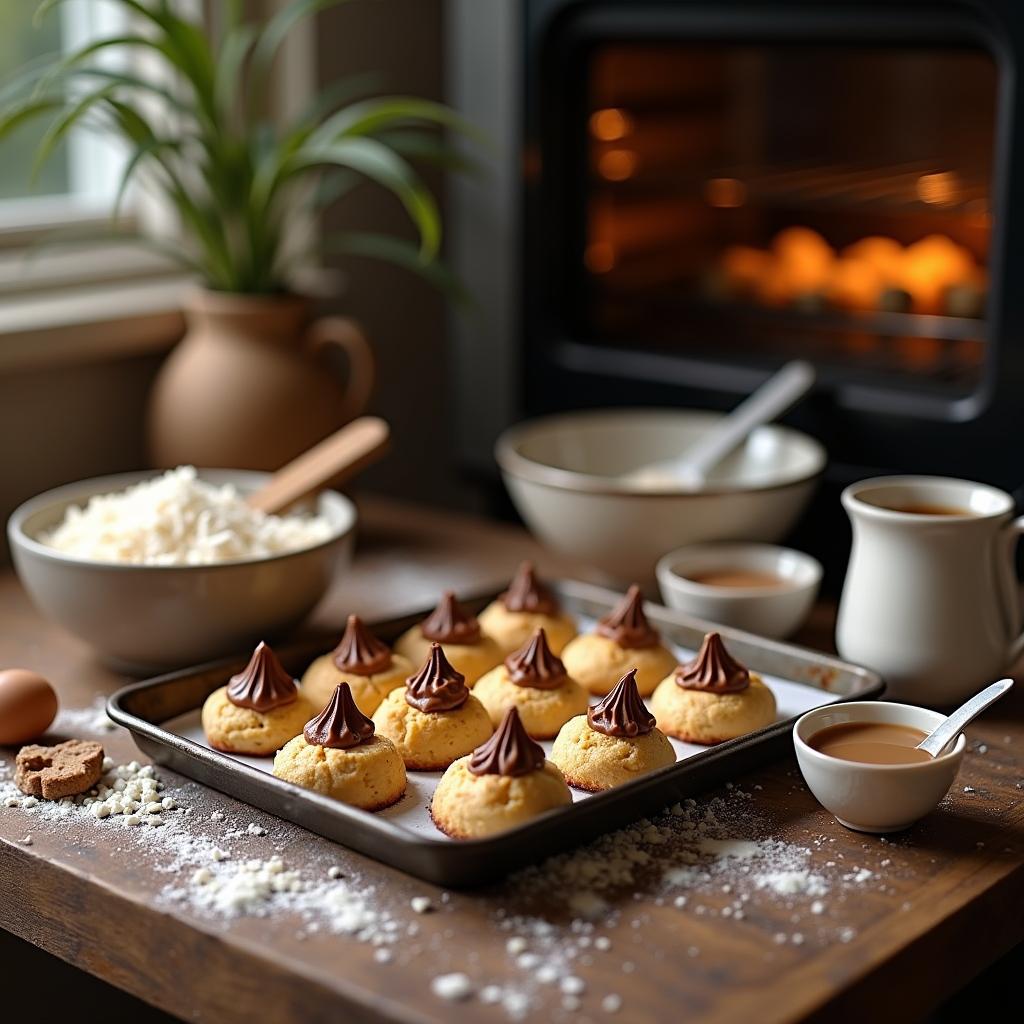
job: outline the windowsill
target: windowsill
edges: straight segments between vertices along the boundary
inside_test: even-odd
[[[0,372],[34,369],[57,364],[83,363],[168,350],[183,334],[182,297],[191,285],[190,279],[182,275],[165,275],[141,280],[116,282],[86,287],[68,287],[49,292],[28,292],[16,298],[0,297]]]

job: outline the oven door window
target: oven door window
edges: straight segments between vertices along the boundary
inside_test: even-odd
[[[965,395],[977,388],[985,356],[989,286],[990,200],[999,73],[991,56],[981,49],[949,46],[928,48],[888,45],[619,42],[591,44],[584,57],[585,126],[573,192],[580,235],[567,276],[575,337],[600,346],[658,351],[717,362],[759,362],[800,355],[842,372],[844,378]]]

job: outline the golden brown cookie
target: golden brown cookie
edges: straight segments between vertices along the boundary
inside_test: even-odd
[[[227,685],[216,690],[205,701],[202,711],[202,724],[210,746],[223,752],[259,756],[270,756],[300,732],[314,710],[311,704],[298,690],[295,682],[282,666],[268,645],[260,643],[243,672],[233,676]]]
[[[548,645],[545,630],[539,627],[524,646],[509,656],[504,663],[483,676],[474,687],[473,694],[486,708],[493,724],[497,728],[509,707],[516,707],[523,725],[530,736],[537,739],[551,739],[569,718],[587,711],[588,696],[581,686],[567,674],[565,667]]]
[[[501,662],[503,654],[495,640],[481,630],[478,620],[459,605],[453,593],[448,591],[443,596],[437,608],[421,623],[411,628],[399,638],[394,650],[418,666],[430,655],[431,645],[436,642],[441,644],[449,661],[465,678],[468,685],[472,686],[482,675]]]
[[[102,774],[104,752],[100,743],[73,739],[52,746],[30,745],[22,747],[16,756],[15,783],[23,793],[50,800],[58,800],[88,791],[98,782]]]
[[[439,830],[456,839],[478,838],[508,830],[554,808],[570,804],[572,797],[558,768],[544,758],[543,750],[529,738],[519,719],[517,710],[513,708],[507,712],[494,736],[470,755],[455,761],[445,772],[434,793],[431,804],[431,816]]]
[[[483,610],[479,617],[480,625],[484,633],[493,637],[505,655],[511,653],[527,644],[538,628],[544,629],[550,649],[557,655],[578,632],[573,618],[562,610],[552,591],[537,578],[531,563],[523,562],[507,590]]]
[[[664,731],[680,740],[705,745],[713,745],[764,728],[775,720],[776,702],[772,692],[758,675],[751,672],[729,655],[718,633],[709,633],[705,638],[700,651],[694,660],[671,673],[660,683],[651,699],[651,708]]]
[[[407,704],[405,690],[394,690],[382,703],[372,717],[379,734],[392,740],[408,770],[435,771],[444,769],[456,759],[471,751],[491,735],[493,728],[485,707],[471,694],[460,707],[446,711],[424,712]]]
[[[302,733],[287,743],[275,756],[273,772],[276,777],[368,811],[376,811],[392,805],[404,795],[407,784],[405,768],[398,752],[388,739],[375,735],[373,724],[357,707],[348,684],[342,682],[321,714],[307,723]]]
[[[639,588],[634,584],[613,611],[598,622],[595,633],[579,635],[568,644],[561,655],[570,676],[592,694],[601,696],[610,692],[625,672],[632,668],[637,669],[636,682],[641,696],[649,695],[658,683],[677,663],[676,656],[661,644],[659,634],[649,623],[644,612]]]
[[[563,726],[552,746],[551,759],[561,770],[568,784],[579,789],[594,792],[612,788],[676,762],[675,752],[666,736],[656,727],[655,718],[645,707],[637,689],[634,670],[630,670],[601,702]]]
[[[373,635],[358,616],[352,615],[348,618],[345,633],[335,650],[314,660],[307,669],[301,680],[301,691],[315,708],[323,707],[330,699],[336,687],[342,682],[348,682],[357,705],[366,714],[372,714],[387,694],[404,685],[406,680],[414,671],[414,665],[404,657],[390,651],[388,647]]]

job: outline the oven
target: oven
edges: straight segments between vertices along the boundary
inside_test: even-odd
[[[1024,480],[1024,462],[1015,449],[1024,435],[1024,300],[1014,272],[1022,265],[1020,207],[1013,185],[1019,155],[1017,54],[1024,43],[1024,17],[1009,0],[972,3],[696,3],[685,0],[526,0],[512,85],[517,191],[510,199],[514,261],[509,318],[485,359],[510,371],[488,409],[495,432],[508,420],[569,408],[646,405],[728,408],[786,360],[800,356],[815,363],[822,383],[814,397],[786,419],[825,443],[831,460],[824,489],[797,542],[823,555],[847,545],[836,493],[846,483],[869,474],[915,470],[973,477],[1012,489]]]

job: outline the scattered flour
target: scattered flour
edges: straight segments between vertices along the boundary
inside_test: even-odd
[[[815,837],[806,846],[777,840],[749,794],[735,787],[722,796],[688,801],[511,877],[499,891],[506,908],[494,911],[490,925],[504,938],[507,960],[500,977],[484,977],[476,957],[446,952],[438,957],[439,972],[430,984],[434,997],[446,1001],[480,1000],[515,1021],[557,1012],[616,1015],[625,1006],[614,981],[635,967],[620,939],[613,944],[609,929],[626,925],[639,936],[649,917],[631,908],[637,899],[674,908],[676,913],[719,918],[723,926],[761,929],[766,957],[774,949],[853,941],[857,932],[826,911],[830,902],[840,906],[847,893],[879,882],[870,869],[824,859],[827,837]],[[295,917],[298,938],[332,934],[370,945],[377,965],[400,963],[437,949],[438,932],[445,939],[444,914],[473,898],[378,891],[350,867],[340,868],[337,849],[328,846],[315,868],[298,869],[287,862],[288,824],[272,828],[218,812],[192,816],[190,803],[204,790],[188,781],[169,793],[152,765],[106,763],[102,781],[91,794],[61,802],[31,801],[14,788],[8,765],[0,762],[0,814],[23,814],[34,831],[72,821],[89,823],[106,844],[113,818],[138,819],[138,827],[118,828],[115,840],[159,853],[153,865],[168,878],[156,903],[227,921],[245,917]],[[790,924],[782,931],[764,933],[764,923],[741,924],[764,901],[786,908]],[[700,948],[683,946],[686,957],[700,958]],[[419,942],[420,920],[428,931]]]

